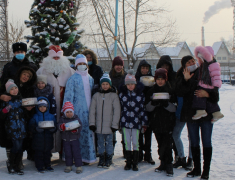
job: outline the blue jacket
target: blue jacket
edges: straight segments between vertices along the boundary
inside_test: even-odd
[[[119,96],[121,105],[121,117],[120,124],[121,128],[126,127],[124,128],[133,129],[139,129],[139,130],[144,126],[148,125],[148,119],[145,110],[145,97],[143,93],[144,86],[142,83],[138,82],[135,89],[133,91],[129,91],[125,85],[121,86],[120,88],[120,92]]]
[[[20,95],[15,96],[9,95],[11,94],[7,94],[5,95],[11,96],[12,99],[8,102],[0,101],[0,109],[1,123],[1,127],[5,127],[4,128],[0,128],[1,130],[1,139],[5,139],[6,138],[12,140],[22,139],[26,137],[26,131],[25,122],[26,124],[24,117],[23,110],[21,107],[22,103],[22,99]],[[9,112],[7,113],[3,113],[2,111],[7,105],[11,105],[11,108]],[[5,138],[4,131],[6,132],[6,136]]]
[[[29,124],[29,130],[33,133],[33,137],[32,148],[37,151],[49,151],[53,149],[53,133],[57,132],[56,131],[57,123],[56,125],[56,120],[54,115],[49,113],[49,109],[51,108],[47,108],[46,112],[43,113],[39,111],[38,107],[36,105],[36,113],[30,121]],[[54,121],[55,127],[53,131],[50,131],[49,129],[45,129],[43,130],[45,131],[41,132],[36,131],[36,127],[38,126],[38,122],[40,121]],[[50,107],[50,104],[47,98],[43,97],[38,97],[38,101],[42,99],[46,100],[48,103],[48,107]]]

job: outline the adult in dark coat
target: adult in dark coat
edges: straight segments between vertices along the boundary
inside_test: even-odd
[[[170,84],[173,90],[174,90],[175,86],[176,77],[176,73],[173,69],[172,61],[169,55],[165,55],[161,56],[156,67],[156,69],[161,68],[163,68],[167,70],[168,71],[167,75],[168,77],[168,81]],[[173,141],[173,148],[175,155],[175,160],[179,159],[178,158],[178,154],[177,149],[175,145],[174,140]]]
[[[88,49],[85,50],[81,53],[86,56],[88,62],[88,66],[89,66],[88,72],[94,80],[94,86],[100,87],[100,78],[102,77],[103,73],[103,71],[101,67],[96,64],[98,64],[98,60],[97,56],[92,50]]]
[[[150,124],[149,126],[144,133],[140,133],[139,136],[139,162],[143,160],[144,157],[144,160],[153,165],[155,164],[155,163],[152,158],[151,153],[151,149],[152,133],[152,129]],[[138,66],[135,76],[136,80],[139,81],[142,76],[152,76],[151,67],[151,65],[145,60],[141,60]],[[151,87],[147,86],[144,86],[144,88],[143,92],[145,97],[148,91]],[[143,151],[145,151],[145,153],[143,156]],[[147,117],[149,114],[150,113],[147,113]]]
[[[178,72],[176,83],[176,92],[177,96],[183,97],[183,105],[180,120],[183,122],[187,122],[187,125],[190,137],[192,154],[193,159],[194,163],[194,168],[191,172],[187,173],[188,177],[200,176],[200,174],[202,179],[209,179],[210,164],[212,155],[212,135],[213,125],[211,122],[213,116],[210,112],[207,116],[195,121],[196,120],[192,120],[193,115],[197,112],[192,107],[193,98],[194,94],[199,97],[206,97],[210,103],[217,103],[219,100],[219,93],[217,89],[213,91],[209,92],[209,93],[203,90],[197,90],[199,69],[195,67],[196,63],[194,59],[182,59],[181,64],[183,65]],[[204,163],[202,176],[201,174],[201,158],[199,133],[201,129],[201,133],[203,148],[203,155]]]
[[[119,93],[119,88],[123,83],[124,85],[125,78],[127,74],[124,69],[124,63],[123,59],[119,56],[118,56],[114,58],[112,62],[112,68],[110,72],[109,73],[112,83],[112,84],[117,90]],[[115,145],[117,141],[116,140],[116,132],[114,132],[113,135],[114,135],[113,138],[113,145],[115,149]],[[123,139],[122,139],[121,144],[122,142],[123,150],[123,154],[125,157],[125,147]],[[123,138],[123,136],[121,137]]]
[[[8,79],[14,79],[17,72],[21,67],[25,66],[30,67],[36,71],[37,71],[37,66],[33,63],[28,60],[25,56],[25,55],[27,51],[27,46],[25,43],[21,42],[17,42],[12,45],[12,49],[13,49],[14,56],[11,62],[8,63],[4,66],[2,75],[0,79],[1,84],[4,84],[5,80]]]

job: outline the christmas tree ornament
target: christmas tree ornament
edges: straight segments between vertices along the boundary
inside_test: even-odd
[[[63,13],[63,10],[61,10],[60,13]]]
[[[29,39],[27,39],[26,42],[29,43]]]

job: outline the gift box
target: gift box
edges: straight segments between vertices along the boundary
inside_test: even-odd
[[[76,129],[80,127],[81,126],[78,120],[73,120],[75,121],[72,121],[68,123],[65,124],[65,130],[68,131]]]

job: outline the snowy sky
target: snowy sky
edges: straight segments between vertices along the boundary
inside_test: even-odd
[[[219,41],[221,37],[228,39],[233,36],[233,9],[230,5],[230,0],[194,0],[196,1],[190,0],[158,0],[159,4],[163,4],[171,11],[168,16],[175,18],[177,22],[178,31],[180,34],[180,40],[185,41],[189,44],[192,42],[196,42],[197,44],[201,44],[201,27],[204,26],[205,30],[205,40],[206,45],[212,45],[212,42]],[[9,0],[9,9],[8,7],[9,18],[10,20],[13,16],[15,20],[20,20],[24,21],[24,20],[28,19],[28,14],[31,6],[34,0],[22,0],[24,1],[16,0]],[[207,13],[207,18],[212,13],[216,11],[216,6],[213,6],[216,1],[222,2],[220,4],[216,3],[218,7],[225,7],[209,19],[207,23],[203,23],[203,21],[205,14],[211,6],[211,11]]]

